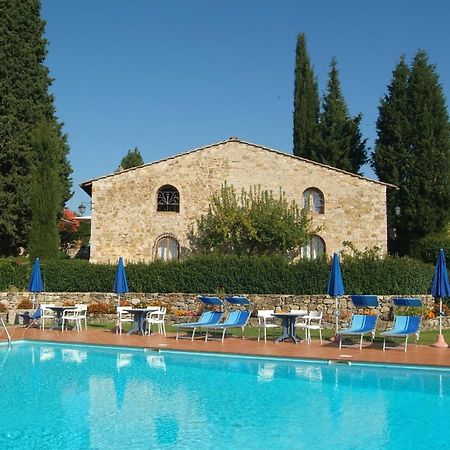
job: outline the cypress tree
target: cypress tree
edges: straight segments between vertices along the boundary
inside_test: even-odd
[[[429,63],[427,55],[424,51],[420,51],[415,55],[410,70],[402,60],[394,72],[393,80],[380,106],[380,115],[377,123],[378,133],[377,147],[373,156],[373,163],[380,180],[394,183],[400,188],[396,198],[401,209],[401,215],[397,220],[398,250],[402,253],[411,253],[416,242],[426,235],[445,231],[449,220],[450,194],[450,134],[449,119],[444,94],[437,75],[435,66]]]
[[[408,225],[406,229],[412,243],[427,234],[440,232],[446,230],[449,220],[450,196],[450,134],[449,119],[444,94],[437,75],[435,66],[429,63],[427,55],[424,51],[418,51],[413,60],[408,85],[408,97],[410,121],[410,147],[414,163],[410,167],[409,175],[406,179],[404,185],[405,197],[404,204],[405,220]]]
[[[375,147],[372,157],[372,165],[380,181],[386,182],[398,186],[399,190],[389,189],[387,195],[387,218],[390,229],[396,228],[396,235],[389,235],[389,250],[403,252],[401,242],[404,235],[401,218],[396,216],[395,209],[398,205],[402,210],[406,206],[403,197],[404,191],[402,187],[412,162],[409,144],[410,131],[408,97],[408,80],[410,71],[403,55],[394,70],[391,83],[388,87],[388,92],[380,101],[379,114],[376,124],[378,136],[375,143]]]
[[[43,36],[45,23],[40,17],[40,0],[5,0],[0,3],[0,212],[0,254],[7,255],[17,254],[20,247],[27,247],[30,223],[31,209],[29,191],[32,170],[37,158],[31,146],[32,131],[39,122],[49,122],[57,135],[59,151],[58,158],[55,162],[62,193],[62,203],[71,197],[71,168],[67,158],[69,151],[65,136],[62,131],[62,124],[57,121],[55,114],[54,100],[48,91],[52,81],[44,64],[47,42]]]
[[[32,150],[37,157],[31,175],[30,196],[31,210],[30,233],[28,250],[31,258],[39,257],[43,260],[47,260],[57,256],[59,247],[59,232],[57,222],[57,218],[61,208],[62,188],[59,178],[58,167],[57,163],[60,158],[61,145],[57,133],[50,124],[42,123],[37,125],[32,135]]]
[[[320,108],[320,102],[317,84],[307,51],[305,34],[298,34],[297,40],[295,74],[294,103],[293,136],[293,154],[314,160],[316,147],[320,145],[318,141],[318,124]]]
[[[361,116],[350,117],[347,105],[341,91],[336,59],[333,58],[330,67],[327,91],[322,103],[322,110],[319,127],[320,131],[322,144],[316,153],[316,161],[351,172],[357,173],[361,167],[367,160],[366,141],[362,139],[361,133],[359,127]]]

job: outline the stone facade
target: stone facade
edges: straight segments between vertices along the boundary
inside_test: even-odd
[[[286,194],[288,200],[294,200],[302,207],[303,193],[308,188],[318,189],[324,196],[324,213],[311,213],[314,227],[321,227],[319,235],[324,241],[326,254],[341,250],[343,241],[351,241],[355,247],[362,250],[376,246],[386,253],[387,239],[386,206],[386,190],[389,185],[291,155],[231,138],[227,141],[205,147],[166,159],[88,181],[81,185],[92,197],[91,245],[90,260],[95,263],[115,263],[120,254],[127,261],[150,261],[155,259],[158,239],[165,235],[175,238],[179,243],[181,256],[189,249],[188,230],[202,214],[206,212],[213,193],[218,191],[224,182],[235,187],[238,191],[257,185],[277,193],[281,188]],[[180,212],[157,212],[157,192],[164,184],[174,186],[180,193]]]
[[[256,312],[260,309],[272,309],[276,311],[288,311],[292,309],[305,309],[309,311],[318,310],[323,311],[324,323],[325,328],[335,328],[335,299],[322,295],[252,295],[247,296],[251,300],[253,311],[251,324],[256,325]],[[164,294],[158,293],[128,293],[122,298],[135,305],[143,303],[166,306],[167,310],[167,323],[174,323],[192,321],[192,316],[201,313],[201,303],[197,300],[197,296],[193,294],[177,293]],[[98,302],[117,306],[117,295],[110,293],[46,293],[37,295],[36,302],[67,304],[84,303],[89,305]],[[374,310],[379,316],[377,329],[381,331],[392,326],[393,310],[392,296],[378,296],[380,306]],[[15,323],[16,306],[24,299],[29,299],[32,294],[28,293],[8,292],[10,293],[0,293],[0,303],[7,308],[10,323]],[[356,312],[349,296],[343,296],[339,301],[340,318],[339,323],[341,328],[349,325],[352,313]],[[435,304],[433,299],[430,295],[412,296],[413,297],[420,297],[424,305],[424,312],[431,310]],[[421,330],[438,330],[438,318],[430,320],[423,320]],[[89,314],[88,322],[105,321],[113,321],[114,316],[100,317]],[[443,317],[443,328],[450,328],[450,317]]]

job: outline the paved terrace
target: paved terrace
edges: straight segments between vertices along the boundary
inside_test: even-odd
[[[202,352],[211,352],[246,355],[282,357],[327,360],[354,361],[416,365],[444,366],[450,368],[450,349],[440,349],[429,346],[410,344],[406,353],[402,347],[383,351],[379,342],[372,344],[367,341],[361,351],[359,347],[351,348],[347,347],[340,349],[336,344],[326,341],[321,344],[319,340],[315,340],[310,344],[303,342],[296,344],[288,342],[278,343],[259,341],[254,338],[245,339],[232,337],[226,338],[224,342],[216,341],[210,341],[206,342],[202,339],[189,340],[185,339],[176,340],[174,334],[168,334],[166,338],[158,334],[149,336],[131,335],[119,335],[107,330],[90,329],[79,332],[73,331],[42,330],[33,328],[14,327],[9,329],[12,339],[17,340],[22,339],[115,346],[126,346],[156,349],[165,349]]]

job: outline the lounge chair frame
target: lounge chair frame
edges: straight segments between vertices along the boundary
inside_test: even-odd
[[[343,336],[359,336],[360,338],[359,346],[360,350],[362,349],[363,337],[367,334],[371,333],[371,341],[372,343],[375,337],[375,333],[378,316],[376,315],[365,315],[357,314],[352,316],[352,322],[350,328],[341,330],[338,331],[339,337],[339,348],[346,347],[353,347],[353,345],[342,344]]]
[[[400,339],[404,338],[405,340],[403,348],[405,353],[407,350],[408,337],[412,335],[416,335],[416,347],[418,342],[420,331],[420,324],[421,320],[420,316],[395,316],[393,325],[392,329],[381,333],[383,337],[383,351],[387,349],[397,349],[397,346],[390,346],[386,345],[386,338],[393,339],[399,338]]]
[[[225,335],[228,329],[233,328],[241,328],[242,334],[242,338],[245,339],[244,330],[245,326],[247,325],[251,315],[251,308],[252,306],[250,300],[244,296],[228,296],[224,298],[230,305],[235,306],[245,307],[249,308],[245,310],[235,309],[230,311],[223,323],[216,325],[211,325],[202,327],[206,332],[205,337],[205,341],[214,339],[224,341]],[[218,338],[209,337],[210,331],[222,331],[222,336]]]
[[[193,341],[195,337],[196,330],[209,325],[218,325],[223,315],[223,312],[217,311],[205,311],[201,316],[198,321],[194,322],[178,324],[174,325],[177,329],[176,340],[181,339],[189,339]],[[179,334],[182,329],[186,330],[186,336],[180,336]],[[188,330],[192,330],[192,334],[189,336]]]
[[[212,340],[219,340],[224,341],[225,335],[228,329],[233,328],[241,328],[242,334],[242,338],[245,340],[244,329],[248,322],[251,314],[250,311],[233,310],[229,314],[226,319],[222,324],[205,326],[201,327],[206,331],[205,337],[205,341]],[[218,338],[209,337],[211,331],[215,331],[217,330],[222,331],[222,336]]]

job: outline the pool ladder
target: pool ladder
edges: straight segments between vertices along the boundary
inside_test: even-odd
[[[3,328],[7,336],[8,342],[9,343],[11,343],[11,337],[9,333],[5,323],[3,319],[4,318],[0,316],[0,321]]]

